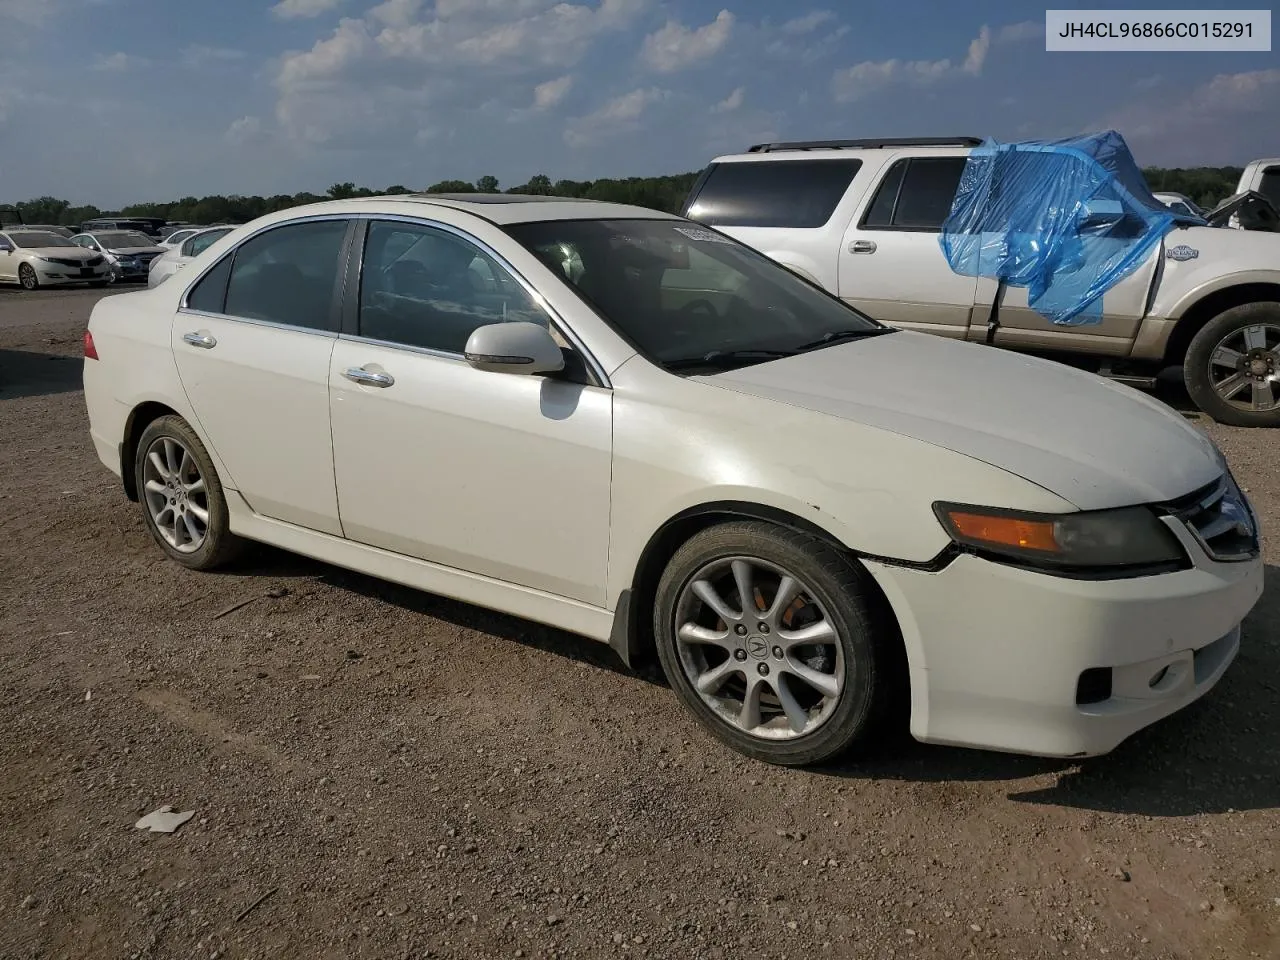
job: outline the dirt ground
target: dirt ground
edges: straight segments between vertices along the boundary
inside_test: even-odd
[[[0,958],[620,957],[685,958],[1131,957],[1158,960],[1280,956],[1280,569],[1248,623],[1241,657],[1212,695],[1098,760],[1068,764],[895,742],[867,761],[821,772],[786,771],[743,760],[704,734],[657,679],[629,674],[603,645],[265,549],[231,574],[192,574],[161,558],[133,506],[92,454],[80,387],[80,335],[97,293],[0,291]],[[1280,435],[1210,427],[1260,510],[1266,535],[1280,532]],[[167,803],[196,816],[172,836],[133,829],[137,818]]]

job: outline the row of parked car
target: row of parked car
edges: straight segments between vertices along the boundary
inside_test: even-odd
[[[115,221],[94,222],[83,224],[80,233],[61,225],[17,224],[0,230],[0,282],[18,283],[25,290],[34,291],[43,286],[73,284],[104,286],[121,281],[146,281],[153,287],[170,276],[219,238],[235,228],[231,225],[209,227],[173,224],[158,236],[149,235],[140,228],[129,228]]]

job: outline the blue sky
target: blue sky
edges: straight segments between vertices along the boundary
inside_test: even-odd
[[[492,174],[509,186],[538,173],[578,179],[685,171],[761,139],[845,136],[969,134],[1015,139],[1117,127],[1144,165],[1237,164],[1280,151],[1280,74],[1274,54],[1049,54],[1044,51],[1043,7],[1003,1],[865,3],[762,0],[380,0],[0,0],[0,202],[50,195],[105,207],[213,193],[294,193],[348,180],[378,188]]]

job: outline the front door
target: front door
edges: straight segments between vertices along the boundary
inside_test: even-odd
[[[292,223],[255,235],[225,256],[193,286],[172,327],[172,346],[182,383],[200,427],[228,473],[225,484],[239,492],[256,514],[340,536],[330,431],[328,383],[330,359],[336,339],[338,283],[348,219],[321,219]]]
[[[611,470],[612,398],[609,390],[560,378],[478,371],[461,357],[468,336],[477,326],[510,320],[552,321],[509,270],[467,238],[447,227],[395,221],[369,223],[359,292],[358,336],[340,338],[333,352],[330,377],[335,468],[343,529],[349,539],[480,575],[600,606],[605,603]]]
[[[953,272],[938,244],[942,225],[950,211],[966,160],[964,156],[902,158],[890,164],[872,195],[872,200],[846,232],[840,253],[838,281],[840,297],[870,316],[892,326],[959,338],[966,337],[974,311],[977,279]]]

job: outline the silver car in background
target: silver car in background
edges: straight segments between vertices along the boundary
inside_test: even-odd
[[[78,234],[71,240],[77,245],[101,254],[111,267],[109,282],[131,279],[136,280],[146,279],[152,261],[165,252],[154,239],[139,231],[97,231]]]
[[[169,249],[151,262],[147,279],[149,288],[154,288],[185,266],[216,241],[234,229],[231,225],[200,230],[182,241],[180,245]]]

